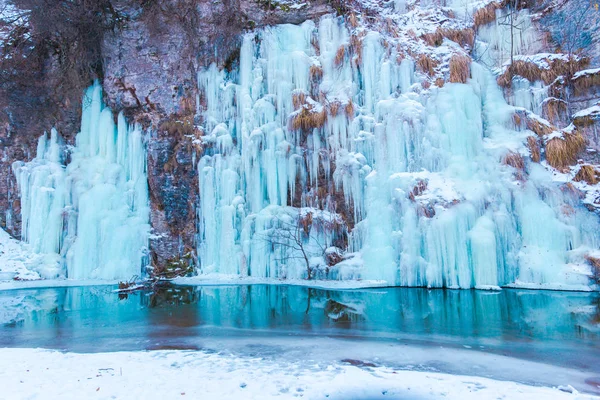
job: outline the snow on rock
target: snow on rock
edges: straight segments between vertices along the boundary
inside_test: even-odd
[[[590,117],[594,118],[600,116],[600,104],[599,106],[598,104],[591,107],[579,111],[573,115],[573,119],[581,118],[586,117]]]
[[[498,381],[485,378],[428,372],[397,370],[355,360],[344,362],[322,362],[308,365],[298,362],[282,363],[266,358],[191,351],[169,351],[81,354],[29,349],[0,349],[0,385],[10,398],[67,399],[93,398],[98,399],[144,398],[263,399],[267,398],[292,399],[300,397],[311,399],[336,399],[359,398],[379,399],[396,398],[495,399],[502,397],[514,399],[594,399],[594,396],[581,394],[568,384],[553,388],[529,386],[508,381]]]
[[[585,77],[585,76],[594,75],[600,74],[600,68],[596,68],[592,69],[587,69],[576,72],[573,76],[572,80],[577,80],[577,79]]]

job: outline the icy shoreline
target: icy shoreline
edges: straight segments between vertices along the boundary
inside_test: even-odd
[[[398,370],[353,360],[343,360],[339,362],[321,362],[310,365],[303,363],[282,363],[261,357],[242,356],[198,351],[167,351],[78,354],[36,349],[0,349],[0,382],[4,393],[10,393],[12,398],[96,398],[100,399],[127,398],[272,398],[293,398],[302,397],[310,399],[385,398],[403,398],[494,399],[505,396],[515,399],[590,399],[598,397],[580,394],[570,386],[548,387],[530,386],[509,381],[501,381],[478,377],[445,374],[433,372]]]
[[[422,287],[414,287],[392,286],[383,281],[371,280],[350,280],[344,281],[322,280],[309,280],[264,278],[212,275],[178,278],[170,281],[173,285],[183,286],[233,286],[256,285],[295,286],[327,290],[355,290],[375,288],[411,288],[422,289]],[[0,280],[0,291],[26,289],[34,288],[38,289],[68,287],[101,286],[117,285],[120,281],[114,280],[81,280],[59,279],[39,279],[37,280]],[[495,286],[466,289],[456,288],[427,288],[431,290],[467,290],[490,291],[500,291],[506,289],[521,289],[543,291],[588,292],[594,292],[600,289],[596,286],[586,286],[551,284],[539,285],[515,283],[510,285],[499,287]]]

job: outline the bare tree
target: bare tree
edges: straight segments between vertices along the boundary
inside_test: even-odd
[[[523,25],[523,21],[519,21],[519,17],[518,0],[509,0],[507,6],[507,13],[498,23],[500,26],[509,26],[510,36],[509,42],[510,46],[510,62],[512,65],[514,61],[515,51],[515,35],[517,31],[521,33],[524,28]]]
[[[324,256],[326,251],[326,246],[321,243],[311,232],[313,220],[313,213],[309,212],[303,215],[299,209],[297,215],[291,217],[292,221],[285,219],[278,215],[274,219],[272,228],[262,235],[263,238],[273,252],[277,251],[278,249],[282,251],[281,256],[277,261],[282,262],[287,262],[295,259],[300,260],[304,263],[307,274],[307,279],[310,280],[314,277],[310,262],[311,257]]]

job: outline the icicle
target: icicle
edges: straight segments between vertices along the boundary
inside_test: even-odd
[[[586,212],[574,203],[572,216],[564,216],[561,207],[566,199],[549,177],[531,165],[528,183],[516,182],[514,169],[499,162],[510,151],[522,152],[527,133],[514,130],[512,119],[514,108],[506,102],[492,72],[476,62],[471,65],[471,78],[466,84],[450,83],[423,92],[413,61],[406,57],[399,63],[396,49],[384,47],[380,33],[368,32],[362,39],[362,58],[350,53],[350,34],[341,20],[325,15],[318,24],[282,25],[263,29],[243,37],[239,71],[227,75],[214,65],[199,72],[199,88],[208,102],[200,111],[204,115],[206,155],[198,163],[201,197],[198,251],[202,273],[223,273],[275,278],[307,278],[307,268],[298,243],[310,254],[309,266],[330,279],[375,279],[392,285],[491,289],[507,285],[584,285],[586,277],[568,277],[564,268],[584,250],[600,243],[596,222],[585,218]],[[326,253],[337,235],[312,221],[337,208],[346,213],[344,221],[349,223],[347,259],[332,267],[323,268]],[[497,25],[480,28],[481,37],[490,36],[492,54],[502,59],[506,54],[504,29]],[[527,29],[515,50],[522,53],[534,47],[529,15],[521,11],[518,17]],[[539,103],[530,86],[515,95],[513,102],[535,110]],[[273,241],[268,239],[286,227],[300,225],[301,235],[289,254],[290,231]],[[406,2],[396,1],[392,6],[403,10]],[[472,10],[476,2],[468,2],[464,12]],[[302,207],[313,204],[328,211]],[[294,118],[307,118],[294,126]]]
[[[23,237],[37,252],[63,255],[66,259],[66,277],[73,279],[127,279],[140,274],[147,245],[149,230],[149,213],[146,168],[146,153],[139,127],[128,126],[123,116],[119,115],[118,121],[119,127],[115,127],[112,111],[103,107],[101,87],[96,82],[86,93],[83,99],[82,126],[71,154],[71,163],[65,168],[62,164],[62,146],[57,132],[53,128],[50,140],[45,134],[39,140],[37,157],[28,164],[16,163],[14,167],[22,197]]]

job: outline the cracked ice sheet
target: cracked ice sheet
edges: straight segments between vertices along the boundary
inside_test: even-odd
[[[484,378],[427,372],[394,370],[390,368],[365,366],[359,367],[339,362],[311,364],[291,362],[281,363],[270,359],[193,351],[168,351],[77,354],[35,349],[0,349],[0,383],[2,390],[0,398],[74,399],[87,398],[103,399],[124,398],[161,398],[244,399],[277,397],[281,399],[301,397],[311,399],[361,399],[365,398],[424,399],[438,398],[455,399],[493,399],[500,398],[523,399],[591,399],[596,397],[579,394],[568,386],[561,389],[574,391],[570,393],[554,388],[529,386],[507,381],[498,381]]]

